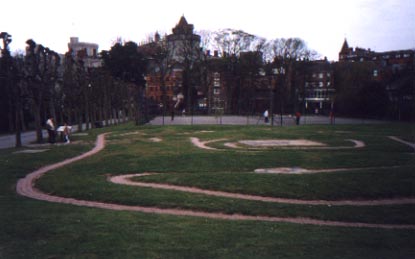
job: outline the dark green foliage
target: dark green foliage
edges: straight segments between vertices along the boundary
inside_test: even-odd
[[[139,86],[144,86],[145,82],[143,75],[146,71],[146,62],[143,55],[137,51],[138,47],[136,43],[132,42],[126,42],[125,44],[117,43],[108,51],[104,51],[102,54],[104,65],[111,73],[114,77],[123,81],[130,82],[135,84]]]

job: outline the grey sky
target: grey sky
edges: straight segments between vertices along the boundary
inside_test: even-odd
[[[5,31],[13,35],[12,50],[24,49],[26,39],[33,38],[36,42],[62,53],[67,52],[67,44],[70,36],[78,36],[83,41],[100,44],[100,50],[109,49],[117,37],[138,42],[143,40],[156,31],[169,34],[184,13],[189,23],[194,24],[196,30],[215,30],[227,28],[238,29],[269,39],[285,37],[299,37],[305,40],[309,47],[332,60],[338,60],[338,54],[345,37],[351,46],[357,46],[380,51],[415,48],[415,0],[296,0],[259,0],[251,1],[221,0],[199,1],[178,0],[174,1],[164,0],[140,1],[128,0],[106,1],[76,0],[69,1],[55,0],[15,0],[2,3],[2,12],[0,20],[0,31]]]

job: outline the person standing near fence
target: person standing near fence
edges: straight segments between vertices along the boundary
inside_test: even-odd
[[[51,116],[46,122],[46,127],[48,132],[49,142],[50,143],[52,144],[55,143],[55,125],[54,120]]]
[[[300,124],[301,114],[300,112],[296,112],[295,114],[296,120],[296,125],[299,125]]]
[[[265,110],[263,114],[265,124],[266,123],[270,122],[269,121],[269,114],[268,110]]]
[[[63,132],[64,142],[69,144],[70,142],[69,136],[70,134],[70,130],[71,130],[67,123],[64,123],[64,127]]]

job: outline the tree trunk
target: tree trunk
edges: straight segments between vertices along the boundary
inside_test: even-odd
[[[33,103],[34,120],[36,133],[36,139],[37,143],[43,143],[43,139],[42,126],[41,117],[40,113],[41,113],[40,109],[40,105]]]
[[[118,125],[118,122],[116,110],[114,107],[112,110],[112,116],[113,120],[112,118],[114,124],[117,125]]]
[[[49,102],[49,108],[50,116],[56,120],[57,120],[57,118],[55,106],[53,101],[51,97],[51,100]]]
[[[90,128],[90,116],[89,107],[87,95],[85,93],[84,99],[85,97],[85,116],[86,130],[89,130]]]
[[[82,114],[80,110],[79,109],[76,111],[76,115],[77,119],[76,117],[78,124],[78,131],[81,132],[83,131],[82,118]]]
[[[134,108],[133,103],[131,99],[132,98],[128,98],[128,103],[129,113],[128,111],[129,120],[131,120],[133,118],[134,114]]]
[[[25,123],[23,109],[20,108],[19,110],[21,123],[21,127],[22,127],[21,129],[23,132],[27,130],[26,128],[26,124]]]
[[[11,99],[9,95],[8,105],[9,109],[8,116],[8,125],[9,131],[10,133],[14,132],[15,128],[14,129],[13,112],[13,108],[12,97]]]
[[[20,107],[17,107],[15,113],[15,123],[16,133],[15,137],[16,137],[15,147],[17,148],[22,146],[21,137],[21,121],[20,114],[21,110]]]

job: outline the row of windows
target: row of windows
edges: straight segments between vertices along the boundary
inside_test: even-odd
[[[329,87],[331,86],[331,82],[327,82],[325,86],[324,82],[320,82],[322,81],[318,82],[305,82],[305,87]]]
[[[305,98],[313,98],[322,99],[326,99],[331,97],[331,92],[329,91],[312,91],[307,93],[307,97]]]
[[[318,76],[318,78],[322,79],[324,77],[324,73],[320,73],[316,74],[318,73],[314,73],[313,72],[312,77],[315,78]],[[331,75],[328,71],[326,74],[327,77],[330,77]]]
[[[395,54],[394,57],[397,58],[407,58],[411,57],[411,54],[410,53],[406,53],[402,54],[398,53],[399,54]],[[383,55],[382,58],[384,59],[388,59],[392,57],[394,55]],[[376,60],[377,58],[378,57],[374,57],[373,60]]]
[[[400,59],[401,58],[410,58],[412,55],[409,53],[398,53],[396,54],[389,54],[374,56],[372,58],[373,61],[380,59],[386,60],[392,58]],[[351,59],[356,58],[359,56],[355,54],[351,54],[353,55],[341,55],[341,59],[345,59],[346,58]],[[360,57],[359,60],[360,61],[362,62],[366,60],[365,59],[369,60],[371,58],[367,56],[365,57]]]

